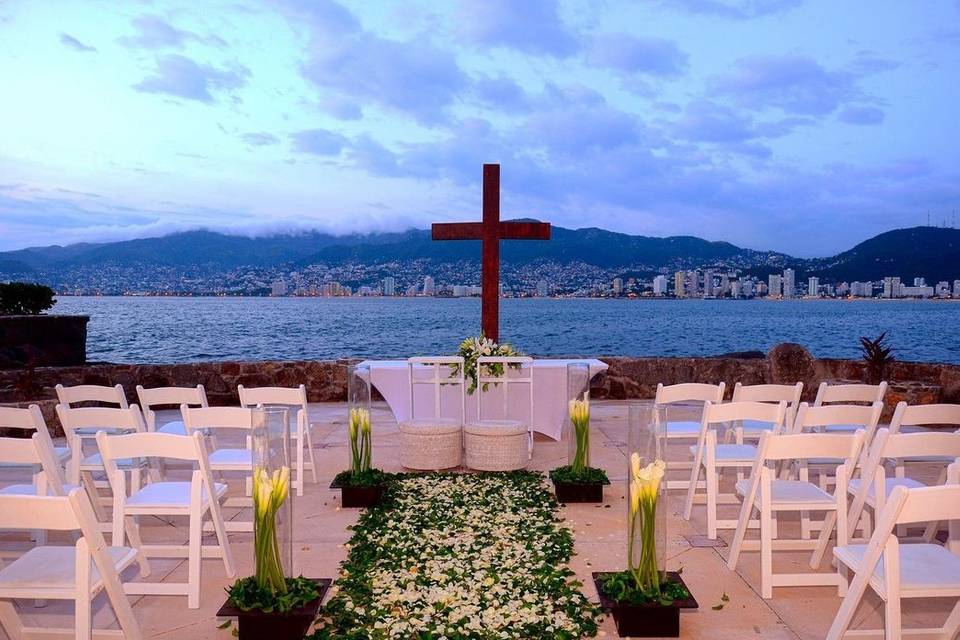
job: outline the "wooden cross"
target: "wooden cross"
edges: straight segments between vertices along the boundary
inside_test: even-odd
[[[432,228],[432,240],[482,240],[482,330],[487,338],[497,341],[499,322],[499,299],[500,239],[550,240],[551,234],[551,224],[538,222],[500,222],[500,164],[483,164],[482,222],[462,223],[433,223]]]

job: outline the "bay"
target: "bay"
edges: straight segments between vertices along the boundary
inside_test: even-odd
[[[501,299],[501,338],[527,353],[542,356],[580,355],[591,356],[709,356],[738,351],[765,351],[779,342],[799,342],[818,357],[860,358],[858,338],[886,332],[899,360],[960,364],[960,302],[888,300],[790,300],[548,299]],[[390,358],[454,353],[460,340],[479,331],[480,300],[476,298],[360,298],[59,297],[54,313],[89,313],[88,360],[123,363],[172,363],[196,361],[330,359],[349,357]]]

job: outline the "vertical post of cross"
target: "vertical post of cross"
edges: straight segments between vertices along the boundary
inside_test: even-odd
[[[482,210],[483,230],[482,255],[482,312],[481,327],[486,337],[494,341],[498,341],[499,310],[500,226],[500,164],[483,164]]]

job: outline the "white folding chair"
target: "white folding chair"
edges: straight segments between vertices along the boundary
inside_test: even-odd
[[[847,481],[856,463],[863,441],[863,433],[859,431],[852,434],[775,434],[767,431],[761,436],[757,456],[750,478],[736,482],[736,492],[744,498],[728,561],[728,568],[735,570],[741,551],[759,549],[761,556],[761,596],[770,599],[776,586],[837,586],[842,597],[845,584],[836,573],[774,573],[772,561],[774,550],[814,550],[809,565],[815,570],[820,565],[834,527],[823,526],[819,540],[774,538],[773,516],[774,512],[808,512],[813,511],[836,512],[838,545],[846,544],[848,537],[846,501]],[[777,479],[776,465],[782,461],[818,459],[817,458],[839,459],[843,461],[836,469],[836,491],[832,495],[810,481]],[[760,541],[744,539],[755,509],[760,514]]]
[[[887,477],[885,463],[899,460],[938,456],[947,458],[954,462],[960,459],[960,432],[894,433],[887,429],[879,429],[875,437],[859,479],[853,479],[848,484],[848,489],[853,499],[849,512],[848,520],[852,536],[865,507],[870,507],[875,514],[882,513],[887,497],[900,485],[909,489],[928,486],[919,480],[901,475]],[[932,541],[936,533],[938,523],[930,522],[924,532],[923,539],[928,542]],[[869,519],[865,519],[864,531],[866,538],[870,537]],[[938,483],[946,482],[946,467]],[[900,538],[906,538],[906,530],[900,532]]]
[[[403,467],[420,470],[435,470],[457,467],[462,463],[463,427],[466,420],[466,387],[463,357],[448,357],[412,357],[407,360],[407,368],[409,391],[409,419],[400,422],[398,426],[400,434],[400,461]],[[417,388],[430,387],[430,417],[417,416]],[[457,390],[456,416],[451,416],[448,409],[445,416],[443,399],[445,390],[451,387]]]
[[[56,411],[65,432],[66,439],[71,451],[71,456],[68,462],[66,476],[68,483],[75,485],[83,484],[89,493],[95,512],[101,521],[107,520],[107,515],[102,507],[98,489],[109,486],[105,483],[96,481],[93,474],[105,471],[100,453],[85,454],[83,450],[84,442],[93,439],[100,432],[115,434],[122,434],[146,431],[139,408],[135,405],[124,408],[90,407],[72,408],[66,404],[57,404]],[[125,459],[119,465],[137,475],[149,468],[146,459]]]
[[[66,496],[67,486],[63,469],[60,465],[49,439],[44,439],[38,432],[29,438],[0,438],[0,466],[13,466],[33,469],[33,478],[31,483],[20,483],[8,484],[0,488],[0,495],[44,495]]]
[[[696,491],[702,471],[705,475],[707,523],[708,537],[712,540],[717,539],[717,528],[734,529],[737,525],[737,520],[718,520],[717,513],[718,502],[737,504],[735,495],[723,496],[719,494],[720,476],[723,469],[751,469],[756,458],[757,450],[755,446],[744,444],[717,444],[717,426],[749,420],[772,425],[774,433],[780,433],[785,423],[787,407],[786,401],[775,405],[758,402],[733,402],[725,404],[717,404],[707,401],[704,406],[698,442],[689,449],[694,458],[694,466],[691,473],[685,505],[684,518],[690,520],[694,503],[699,496]],[[738,472],[738,478],[743,476]]]
[[[882,403],[889,384],[884,381],[877,385],[863,384],[841,384],[833,385],[823,382],[819,385],[818,390],[813,406],[817,407],[840,404],[849,405],[872,405],[877,402]],[[852,432],[858,429],[859,425],[853,424],[838,423],[830,425],[824,425],[822,430],[829,432]]]
[[[141,632],[118,575],[136,560],[136,550],[123,547],[108,547],[98,527],[87,496],[81,489],[74,489],[66,496],[0,495],[0,529],[46,530],[79,532],[80,536],[73,546],[37,546],[0,570],[0,625],[13,640],[29,640],[45,638],[86,640],[105,638],[140,640]],[[59,600],[72,600],[76,603],[74,629],[51,629],[24,625],[14,605],[14,599]],[[101,591],[105,591],[119,623],[120,630],[93,630],[92,601]]]
[[[259,405],[266,406],[285,407],[289,409],[288,415],[296,421],[295,428],[291,429],[292,446],[295,447],[295,477],[293,481],[297,496],[303,496],[305,467],[310,469],[314,483],[318,482],[317,472],[309,418],[306,386],[302,384],[295,388],[270,387],[246,388],[242,385],[237,386],[241,407],[254,408]],[[309,457],[309,462],[304,461],[303,449],[306,447]]]
[[[202,558],[207,557],[222,558],[227,576],[234,577],[235,571],[225,525],[219,505],[227,493],[227,485],[213,482],[201,433],[185,436],[156,433],[141,433],[111,436],[101,432],[96,436],[113,491],[113,545],[122,545],[126,531],[132,545],[141,555],[141,576],[149,575],[150,570],[146,559],[152,557],[186,557],[188,561],[188,579],[186,583],[163,583],[131,582],[124,584],[128,594],[186,595],[190,609],[199,608]],[[195,467],[190,481],[156,481],[140,486],[132,479],[128,497],[126,475],[117,465],[117,461],[131,458],[160,458],[192,463]],[[136,516],[186,516],[189,520],[189,540],[187,545],[144,545],[141,540]],[[202,545],[203,520],[208,513],[219,544]]]
[[[841,573],[854,572],[853,580],[826,636],[828,640],[839,640],[850,637],[896,640],[906,637],[951,640],[960,634],[960,600],[956,602],[941,628],[902,628],[901,601],[905,599],[940,598],[960,599],[960,486],[960,465],[951,465],[949,475],[950,484],[944,486],[911,488],[899,486],[893,490],[878,518],[875,531],[867,544],[838,545],[833,552]],[[947,547],[929,543],[903,543],[896,535],[896,529],[901,526],[944,520],[951,522]],[[872,589],[884,602],[884,630],[850,629],[854,616],[867,588]]]
[[[676,404],[710,402],[714,404],[722,404],[725,387],[724,381],[716,385],[697,383],[685,383],[666,386],[658,383],[655,399],[655,403],[658,407]],[[701,417],[695,420],[668,420],[665,430],[668,446],[671,441],[684,440],[694,443],[698,441],[701,431],[702,413]],[[694,469],[693,461],[668,461],[669,469]],[[671,480],[667,479],[667,489],[688,489],[688,480]]]
[[[533,361],[530,357],[515,356],[511,357],[478,357],[476,371],[477,419],[466,423],[464,430],[464,441],[467,466],[479,470],[503,470],[525,468],[527,460],[531,459],[533,447],[534,387],[535,381]],[[510,388],[518,385],[524,387],[528,393],[529,421],[509,418]],[[485,419],[483,409],[485,396],[498,387],[502,390],[502,419]],[[487,458],[479,453],[487,445],[491,444],[491,438],[499,438],[500,442],[496,449],[489,449]],[[519,440],[523,445],[524,455],[520,455],[512,444]],[[502,367],[502,375],[495,375],[496,369]]]
[[[253,506],[252,496],[252,476],[253,466],[252,447],[253,409],[242,407],[220,407],[192,408],[182,404],[181,411],[188,434],[192,435],[196,433],[207,434],[204,440],[211,471],[221,475],[228,473],[241,473],[244,479],[244,496],[228,497],[224,503],[224,507],[239,508],[249,508]],[[253,532],[253,519],[245,520],[230,520],[226,522],[227,530],[233,532]],[[243,437],[244,446],[221,446],[220,434],[231,431]]]
[[[899,433],[903,426],[914,427],[933,428],[960,431],[960,404],[935,404],[910,406],[905,402],[899,402],[890,423],[890,433],[894,434]],[[942,465],[943,468],[938,482],[942,484],[945,480],[946,467],[954,461],[951,457],[942,455],[932,454],[928,455],[900,458],[896,460],[895,472],[897,477],[904,477],[906,465],[916,463]]]
[[[182,404],[195,407],[209,407],[204,386],[199,384],[195,387],[162,387],[147,389],[138,384],[136,388],[139,405],[143,413],[147,431],[152,432],[166,433],[174,435],[187,435],[182,418],[169,421],[159,426],[157,422],[157,409],[163,407],[179,409]]]
[[[70,387],[66,387],[58,383],[55,388],[59,404],[64,404],[72,407],[75,403],[87,405],[92,404],[99,406],[106,405],[124,409],[129,406],[122,385],[118,384],[114,386],[94,385],[81,385]]]
[[[22,430],[26,432],[35,432],[48,445],[59,465],[63,465],[70,457],[70,446],[55,446],[51,438],[39,406],[32,404],[27,408],[0,407],[0,428]],[[20,465],[0,461],[0,468],[7,468]],[[40,469],[30,464],[39,473]]]
[[[787,412],[785,425],[792,425],[794,419],[800,403],[803,389],[803,383],[799,382],[794,385],[766,384],[752,385],[743,385],[738,381],[733,390],[732,402],[759,402],[776,404],[782,402],[787,402]],[[766,422],[755,420],[742,420],[734,423],[727,433],[727,441],[733,440],[741,445],[745,440],[758,440],[762,432],[773,430],[774,425]]]

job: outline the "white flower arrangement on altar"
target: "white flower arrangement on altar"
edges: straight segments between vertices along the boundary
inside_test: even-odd
[[[482,333],[478,336],[467,338],[460,343],[457,355],[464,358],[464,375],[467,381],[467,392],[470,396],[476,391],[477,383],[477,362],[480,357],[515,357],[524,355],[507,343],[498,343],[487,338]],[[490,366],[490,371],[484,373],[499,377],[504,374],[504,368],[502,364],[495,364]],[[453,376],[459,373],[458,367],[454,366],[452,372]],[[484,384],[483,391],[487,390],[488,385]]]

